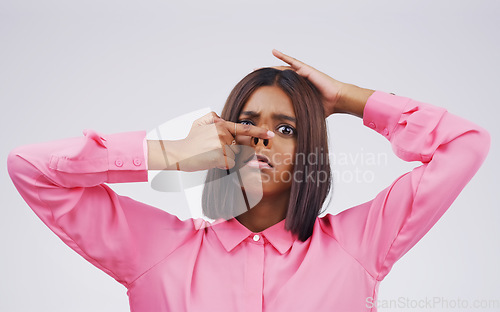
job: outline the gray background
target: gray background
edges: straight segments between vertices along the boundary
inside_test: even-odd
[[[219,113],[227,96],[235,83],[256,67],[282,64],[271,55],[272,48],[277,48],[342,81],[373,89],[383,90],[441,106],[486,128],[493,135],[490,153],[483,166],[434,228],[396,264],[380,287],[380,300],[440,298],[447,300],[497,300],[497,307],[472,310],[500,311],[500,270],[498,189],[498,116],[500,112],[498,97],[500,2],[496,1],[280,1],[78,1],[0,1],[0,131],[2,136],[0,177],[2,188],[0,219],[0,311],[129,311],[125,287],[91,265],[65,245],[40,221],[21,198],[8,177],[5,164],[8,152],[16,146],[82,135],[82,130],[88,128],[105,133],[152,129],[172,118],[205,107],[210,107]],[[371,153],[386,155],[388,162],[376,165],[358,164],[339,165],[338,169],[343,172],[359,168],[372,173],[376,181],[349,182],[340,180],[336,184],[329,210],[333,214],[371,199],[396,178],[419,164],[405,162],[395,157],[386,139],[363,125],[357,117],[343,115],[328,118],[332,152],[364,155]],[[186,219],[186,199],[183,193],[154,192],[147,183],[111,185],[118,193],[155,205]],[[405,306],[400,311],[416,310]]]

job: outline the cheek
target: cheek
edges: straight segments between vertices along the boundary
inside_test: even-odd
[[[294,166],[295,156],[295,149],[293,146],[292,148],[284,149],[274,154],[274,162],[276,165],[276,169],[280,170],[281,171],[287,170],[292,171]]]

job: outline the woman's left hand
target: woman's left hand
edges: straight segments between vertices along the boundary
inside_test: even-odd
[[[322,101],[326,116],[336,113],[345,112],[338,106],[344,87],[345,89],[346,84],[334,79],[320,71],[292,57],[273,49],[272,54],[291,66],[277,66],[272,68],[283,70],[290,69],[294,70],[298,74],[306,78],[313,83],[320,92],[322,97]]]

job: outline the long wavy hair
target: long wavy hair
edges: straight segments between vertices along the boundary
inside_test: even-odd
[[[250,97],[261,86],[277,86],[289,96],[292,102],[297,120],[296,124],[297,136],[296,155],[309,155],[316,153],[317,157],[327,161],[321,161],[310,162],[309,157],[305,157],[304,161],[294,163],[294,174],[296,170],[314,177],[322,176],[322,182],[318,184],[318,179],[296,181],[294,178],[290,190],[290,196],[285,223],[285,229],[297,235],[299,240],[306,241],[312,234],[315,220],[321,213],[321,208],[330,190],[332,181],[329,161],[328,142],[326,120],[320,93],[312,83],[292,70],[280,70],[272,68],[262,68],[247,75],[237,84],[230,93],[220,116],[225,120],[237,122],[242,109]],[[239,207],[235,207],[237,193],[241,193],[240,187],[231,183],[223,183],[221,179],[228,175],[228,170],[213,168],[208,171],[202,196],[202,205],[203,213],[208,217],[214,219],[228,219],[234,216]]]

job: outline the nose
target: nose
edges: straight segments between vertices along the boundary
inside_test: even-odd
[[[267,148],[271,148],[272,146],[272,140],[268,139],[263,139],[256,137],[252,137],[251,140],[251,145],[255,147]]]

